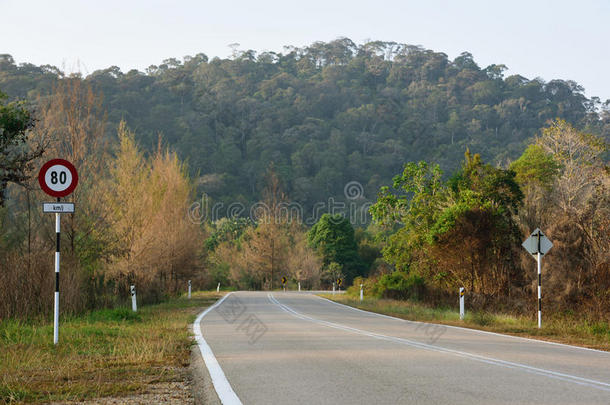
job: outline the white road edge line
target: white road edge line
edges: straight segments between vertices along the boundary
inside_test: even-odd
[[[214,308],[222,304],[223,301],[233,293],[231,292],[226,295],[201,313],[195,320],[193,328],[195,334],[195,338],[207,368],[211,377],[214,388],[222,404],[227,405],[242,405],[242,403],[232,388],[211,349],[203,337],[201,323],[202,319]]]
[[[555,379],[586,386],[610,392],[610,384],[603,382],[544,369],[534,367],[523,364],[506,361],[442,347],[423,343],[402,338],[375,333],[331,322],[318,319],[299,313],[286,305],[281,303],[270,293],[268,293],[269,300],[285,311],[298,318],[320,324],[325,326],[382,340],[408,345],[413,347],[451,354],[481,362],[513,369],[520,369],[530,373],[544,376]]]
[[[561,343],[517,336],[469,328],[443,324],[438,324],[430,322],[414,321],[395,317],[361,309],[337,302],[315,294],[310,294],[320,299],[327,301],[333,304],[353,310],[362,312],[403,322],[419,324],[425,323],[426,324],[440,325],[445,327],[467,331],[475,333],[486,334],[533,342],[559,346],[576,349],[596,352],[610,355],[610,352],[601,350],[577,346]]]

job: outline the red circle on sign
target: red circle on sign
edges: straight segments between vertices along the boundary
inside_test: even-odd
[[[40,186],[45,193],[51,196],[59,198],[64,197],[72,193],[75,189],[78,183],[78,175],[75,167],[69,161],[62,159],[52,159],[44,164],[40,170],[38,177],[38,179]],[[59,191],[51,189],[46,183],[45,179],[46,173],[50,168],[57,165],[64,166],[70,171],[72,178],[70,185],[66,189]]]

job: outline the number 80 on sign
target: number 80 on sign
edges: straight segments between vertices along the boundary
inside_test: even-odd
[[[78,175],[74,166],[69,162],[63,159],[52,159],[43,165],[39,173],[38,179],[41,187],[44,192],[49,195],[57,198],[64,197],[72,193],[78,184]]]

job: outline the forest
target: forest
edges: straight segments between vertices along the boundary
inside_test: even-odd
[[[529,141],[549,120],[560,118],[582,129],[608,138],[610,134],[608,103],[586,98],[576,82],[503,75],[507,68],[502,63],[481,68],[467,51],[451,61],[445,54],[406,44],[375,41],[357,45],[345,37],[327,43],[317,42],[303,48],[287,47],[283,53],[244,51],[235,46],[233,56],[227,59],[209,58],[204,54],[166,60],[141,72],[136,70],[125,72],[116,67],[95,71],[81,78],[102,100],[102,107],[107,114],[107,138],[114,139],[120,122],[124,119],[135,132],[138,143],[147,151],[156,149],[159,134],[188,166],[198,191],[228,205],[236,201],[248,206],[260,200],[265,184],[265,174],[272,161],[286,195],[310,212],[315,203],[332,197],[344,201],[343,188],[349,181],[357,181],[364,186],[364,198],[373,203],[380,187],[388,184],[405,162],[422,160],[437,162],[447,174],[458,169],[466,148],[481,154],[484,160],[494,165],[505,165],[519,157]],[[8,54],[0,57],[0,90],[12,98],[27,99],[35,106],[51,93],[64,74],[54,66],[16,65]]]
[[[48,315],[52,302],[44,295],[52,289],[51,255],[54,235],[50,218],[39,211],[44,198],[34,179],[44,159],[61,156],[75,163],[83,180],[72,198],[79,210],[64,225],[66,310],[74,312],[124,303],[130,283],[137,283],[145,301],[152,302],[183,292],[187,280],[193,279],[197,288],[212,288],[218,284],[242,289],[275,289],[285,275],[291,287],[328,288],[340,278],[348,285],[364,284],[367,295],[420,300],[437,305],[453,305],[455,289],[466,286],[474,307],[526,314],[533,307],[535,284],[534,262],[519,244],[536,227],[542,228],[555,245],[545,264],[544,284],[551,293],[545,301],[554,312],[576,308],[594,319],[608,320],[610,291],[610,177],[608,146],[610,138],[610,102],[585,97],[583,88],[571,81],[505,76],[506,65],[479,66],[467,51],[455,58],[417,46],[377,41],[360,44],[342,38],[277,53],[235,49],[230,59],[209,58],[204,54],[168,60],[143,72],[112,67],[87,74],[66,75],[55,66],[16,65],[11,55],[0,55],[0,282],[6,287],[0,295],[0,317]],[[319,203],[331,201],[355,203],[362,220],[340,213],[315,210]],[[266,207],[255,215],[230,212],[237,202],[243,207]],[[222,208],[214,216],[204,215],[202,200]],[[361,186],[355,196],[349,194],[349,184]]]

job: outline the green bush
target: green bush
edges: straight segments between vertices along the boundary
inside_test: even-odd
[[[602,336],[606,335],[610,336],[610,325],[606,322],[600,321],[589,325],[589,330],[591,334],[598,336]]]
[[[477,311],[473,313],[472,312],[471,321],[480,326],[489,326],[493,324],[494,324],[494,316],[491,314],[481,311]]]
[[[380,294],[377,287],[377,278],[364,278],[359,276],[354,278],[352,286],[351,286],[346,290],[346,294],[355,297],[359,297],[360,291],[360,284],[363,284],[364,296],[368,298],[372,297],[377,298],[381,298]]]
[[[423,278],[415,274],[409,274],[405,272],[398,271],[381,276],[377,282],[374,291],[375,295],[380,297],[396,299],[413,299],[417,300],[422,297],[425,289],[425,282]]]

